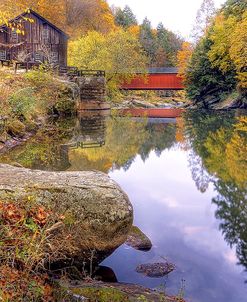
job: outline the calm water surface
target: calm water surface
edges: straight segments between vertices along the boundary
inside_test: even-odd
[[[152,240],[153,248],[148,252],[141,252],[124,245],[118,248],[103,264],[112,268],[120,282],[137,283],[148,287],[165,289],[169,294],[177,294],[181,287],[185,292],[185,297],[188,302],[247,302],[247,271],[247,155],[247,114],[242,111],[220,112],[200,112],[196,111],[187,113],[180,119],[137,119],[83,115],[80,119],[68,121],[56,121],[57,129],[55,133],[48,129],[24,146],[19,147],[6,156],[1,156],[0,161],[9,163],[18,162],[27,167],[49,170],[76,170],[97,169],[107,173],[122,186],[129,196],[134,208],[134,223]],[[143,263],[161,262],[164,258],[176,265],[176,270],[167,277],[158,279],[149,278],[135,272],[136,265]]]

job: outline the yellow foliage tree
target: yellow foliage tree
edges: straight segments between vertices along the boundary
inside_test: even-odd
[[[211,62],[213,67],[217,67],[225,73],[231,70],[233,66],[232,63],[229,52],[231,43],[231,37],[235,27],[237,23],[236,17],[232,16],[227,18],[222,14],[217,16],[215,20],[215,25],[214,23],[213,29],[210,35],[210,39],[213,43],[208,53],[208,56]]]
[[[179,52],[178,50],[177,58],[179,70],[179,75],[183,80],[184,81],[186,80],[186,76],[188,69],[189,63],[193,53],[193,48],[192,44],[188,42],[185,42],[182,44],[182,48]]]
[[[128,28],[127,30],[129,31],[131,35],[133,35],[137,38],[139,38],[140,32],[140,26],[138,25],[134,25],[129,27]]]
[[[247,89],[247,35],[247,12],[246,12],[243,17],[242,21],[237,24],[231,36],[231,41],[230,52],[229,50],[231,60],[233,61],[236,67],[238,79],[241,87]]]
[[[136,37],[128,32],[129,31],[120,30],[111,32],[110,34],[106,35],[96,32],[90,32],[85,36],[77,40],[73,41],[69,44],[69,64],[80,68],[95,69],[101,69],[106,71],[109,91],[111,91],[117,88],[121,82],[131,79],[138,70],[145,70],[147,63],[147,59],[143,52],[138,40]]]
[[[229,16],[228,18],[221,14],[216,17],[214,26],[210,35],[210,40],[213,42],[208,55],[213,67],[219,68],[222,72],[226,73],[232,70],[236,70],[239,84],[240,88],[247,88],[247,74],[246,70],[247,62],[247,49],[246,45],[247,37],[247,13],[244,13],[243,17],[239,20],[236,16]]]

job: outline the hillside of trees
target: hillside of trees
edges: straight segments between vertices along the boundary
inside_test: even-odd
[[[151,22],[146,17],[141,24],[138,24],[136,17],[128,5],[123,9],[116,7],[111,8],[106,0],[39,0],[35,1],[29,0],[21,0],[17,2],[10,0],[2,0],[0,4],[0,20],[2,23],[16,16],[29,8],[33,9],[69,34],[72,41],[83,38],[91,31],[95,31],[105,36],[113,31],[119,31],[123,30],[128,32],[129,36],[135,37],[140,44],[142,49],[149,60],[149,65],[157,67],[162,66],[176,66],[176,55],[182,44],[182,39],[174,33],[166,29],[161,22],[156,29],[152,28]]]
[[[70,36],[68,52],[68,61],[69,65],[85,69],[101,69],[106,71],[108,87],[108,94],[110,98],[115,98],[118,93],[118,87],[124,81],[129,81],[137,71],[141,71],[146,72],[147,67],[157,67],[176,66],[177,62],[177,53],[181,48],[183,40],[174,33],[166,29],[161,22],[156,29],[152,28],[151,22],[146,18],[143,20],[142,24],[138,24],[136,16],[128,6],[123,9],[116,7],[110,7],[106,0],[39,0],[35,1],[29,0],[21,0],[17,2],[10,0],[2,0],[0,3],[0,23],[4,23],[8,24],[8,20],[15,17],[30,8],[46,18],[64,31]],[[18,33],[23,34],[22,29],[17,25],[17,29]],[[9,24],[9,26],[16,26],[15,24]]]
[[[202,31],[199,23],[198,28],[201,34],[197,35],[195,41],[195,45],[188,43],[184,43],[181,50],[178,54],[178,59],[180,67],[180,73],[184,80],[187,90],[188,98],[194,101],[197,106],[208,108],[216,108],[221,102],[220,106],[239,107],[247,107],[247,4],[246,0],[228,0],[219,11],[214,12],[209,10],[212,5],[213,0],[204,0],[201,10],[199,12],[199,17],[204,14],[205,23],[204,24],[204,30]]]
[[[136,17],[127,5],[124,9],[118,8],[113,8],[113,12],[115,19],[116,25],[126,29],[135,34],[138,38],[145,52],[149,59],[150,66],[157,67],[172,66],[176,66],[177,61],[176,54],[181,48],[183,39],[171,31],[170,31],[164,27],[163,23],[159,23],[156,29],[153,29],[151,23],[147,17],[143,21],[139,26]]]

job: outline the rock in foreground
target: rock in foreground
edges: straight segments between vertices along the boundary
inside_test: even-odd
[[[127,196],[116,183],[109,178],[106,174],[99,172],[53,172],[35,171],[23,168],[19,168],[7,165],[0,165],[0,200],[10,202],[21,201],[34,203],[45,208],[58,217],[62,217],[62,222],[53,221],[54,225],[49,226],[49,241],[44,246],[46,257],[52,263],[63,263],[76,265],[97,257],[103,257],[125,242],[133,220],[133,211],[132,206]],[[52,220],[52,213],[50,219]]]

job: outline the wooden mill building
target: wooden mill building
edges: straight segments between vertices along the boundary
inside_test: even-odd
[[[24,33],[19,33],[18,30],[10,28],[5,25],[0,26],[0,61],[11,61],[13,60],[21,62],[31,62],[38,64],[47,61],[47,62],[63,66],[67,66],[67,55],[68,35],[60,29],[33,10],[24,13],[9,21],[12,24],[20,25]]]

